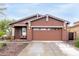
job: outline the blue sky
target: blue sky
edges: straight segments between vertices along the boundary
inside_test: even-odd
[[[48,14],[61,18],[71,22],[71,24],[74,22],[79,21],[79,4],[73,4],[75,3],[70,4],[66,3],[29,3],[23,4],[25,3],[21,4],[23,3],[19,3],[15,4],[6,4],[7,10],[6,11],[7,17],[14,19],[17,19],[15,20],[19,19],[32,15],[37,13],[41,14],[45,15],[43,14]]]

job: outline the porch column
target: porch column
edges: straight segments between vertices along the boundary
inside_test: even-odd
[[[12,37],[10,38],[14,39],[15,28],[13,26],[12,28]]]
[[[30,41],[32,40],[32,33],[31,22],[29,20],[28,24],[29,22],[27,29],[27,40]]]

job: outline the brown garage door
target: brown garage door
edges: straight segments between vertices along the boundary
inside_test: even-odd
[[[53,28],[33,28],[33,40],[52,40],[56,41],[57,40],[61,40],[61,31],[62,33],[61,29]]]

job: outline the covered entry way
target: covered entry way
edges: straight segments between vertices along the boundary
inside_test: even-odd
[[[69,32],[69,36],[68,34],[69,38],[69,40],[74,40],[75,38],[75,34],[77,33],[73,32]]]
[[[33,35],[32,36],[33,40],[40,40],[38,41],[43,40],[52,40],[56,41],[59,40],[57,41],[62,40],[62,29],[60,28],[48,28],[44,27],[46,28],[42,27],[43,28],[39,27],[41,28],[37,27],[39,28],[33,28],[33,34],[32,32]]]

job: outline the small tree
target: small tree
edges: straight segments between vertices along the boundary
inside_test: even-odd
[[[10,28],[9,24],[13,22],[14,20],[2,19],[4,20],[0,20],[0,32],[2,32],[6,33],[6,31],[10,32],[11,31]]]

